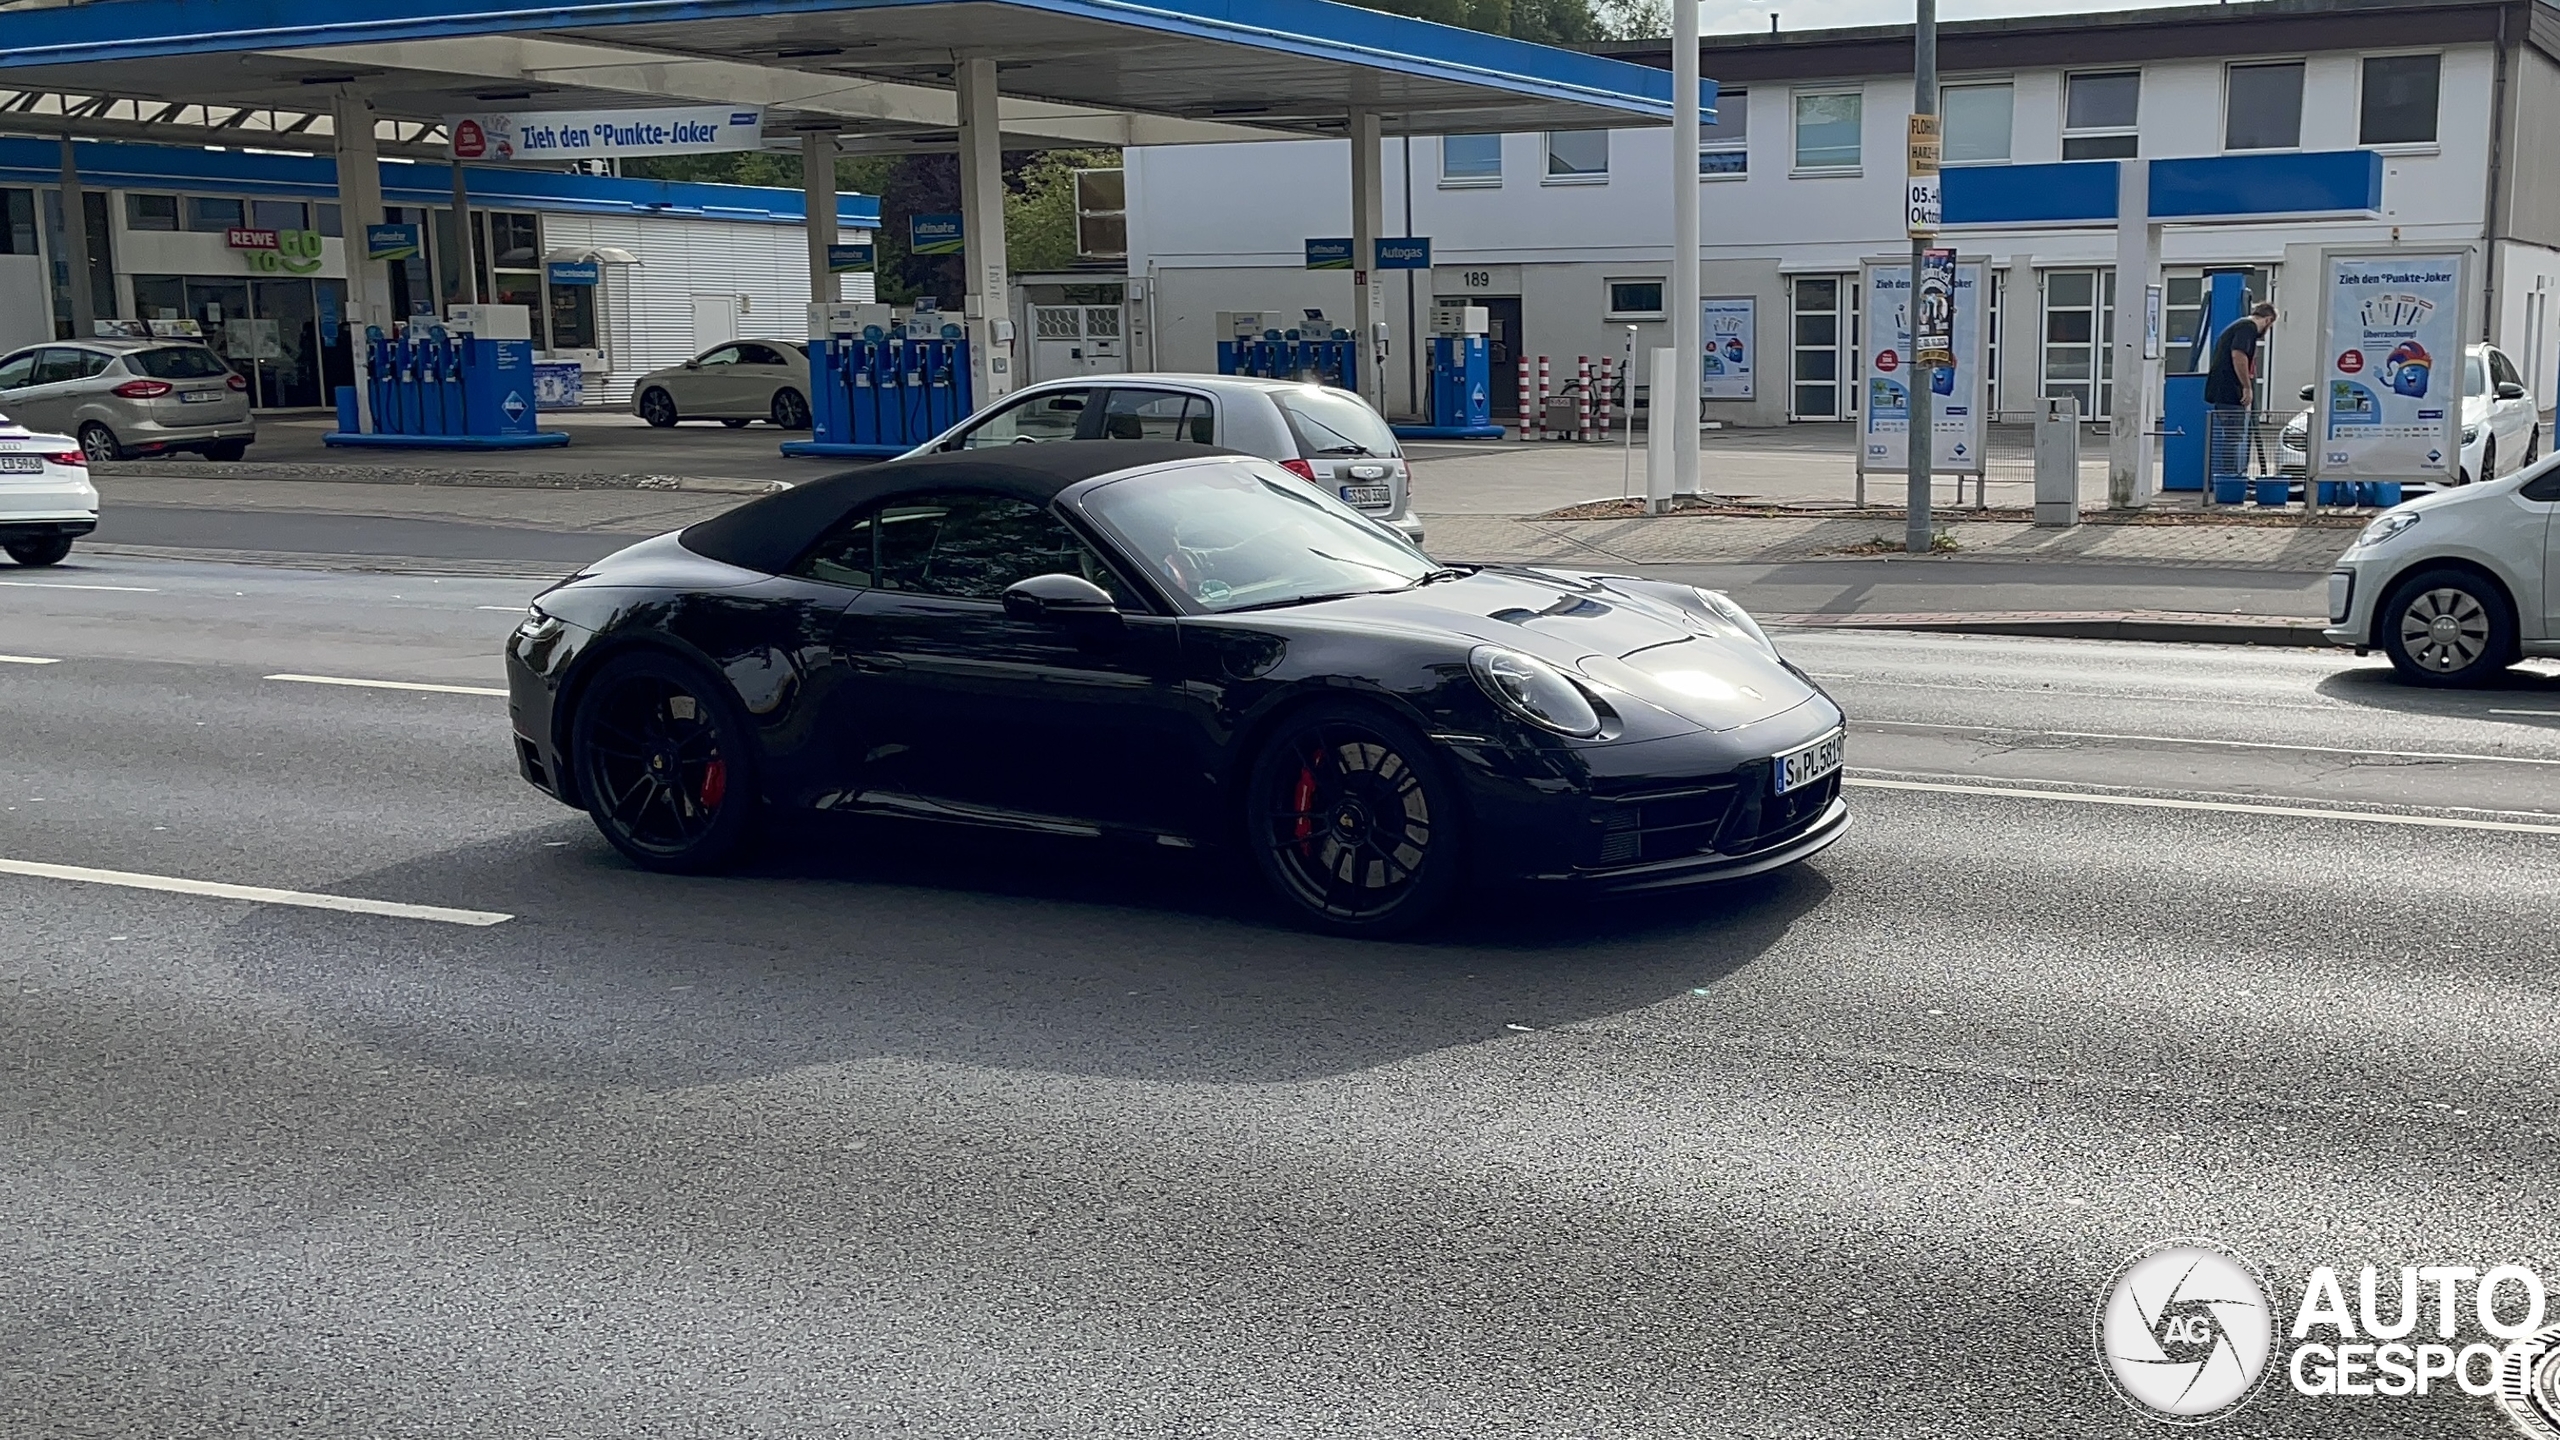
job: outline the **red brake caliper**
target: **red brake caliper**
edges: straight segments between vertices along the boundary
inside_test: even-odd
[[[1293,839],[1304,842],[1314,834],[1314,821],[1310,812],[1316,789],[1314,766],[1321,755],[1320,750],[1311,755],[1301,769],[1293,795],[1293,809],[1296,813],[1293,830]]]
[[[706,763],[698,794],[700,802],[706,809],[718,809],[725,794],[726,779],[725,762],[716,756]]]

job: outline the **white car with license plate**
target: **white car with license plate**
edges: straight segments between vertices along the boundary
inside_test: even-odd
[[[911,455],[1059,441],[1175,440],[1218,446],[1271,460],[1420,545],[1425,528],[1409,511],[1410,468],[1389,424],[1359,394],[1331,387],[1256,377],[1174,373],[1120,373],[1044,382],[1010,395],[914,450]]]
[[[97,524],[99,497],[89,478],[85,456],[78,442],[69,436],[32,432],[0,415],[0,550],[22,566],[55,565],[67,556],[75,539],[92,532]]]
[[[2329,580],[2329,641],[2363,653],[2380,648],[2407,680],[2435,686],[2480,685],[2526,656],[2560,656],[2560,459],[2555,455],[2502,478],[2435,492],[2393,508],[2374,520],[2336,562]]]
[[[2474,344],[2467,348],[2463,373],[2463,404],[2458,471],[2451,484],[2466,485],[2531,466],[2541,456],[2540,413],[2511,358],[2492,345]],[[2315,412],[2306,406],[2280,432],[2278,474],[2300,479],[2308,472],[2308,436]],[[2313,387],[2306,385],[2299,392],[2301,400],[2312,401]]]

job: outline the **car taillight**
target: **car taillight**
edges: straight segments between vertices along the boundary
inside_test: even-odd
[[[135,399],[145,399],[158,398],[172,393],[175,387],[167,382],[149,379],[137,379],[115,386],[112,393],[121,397]]]
[[[247,378],[236,372],[232,372],[226,378],[227,387],[236,392],[244,392],[249,388]]]
[[[1315,482],[1317,478],[1312,462],[1302,458],[1284,459],[1279,463],[1286,469],[1311,483]]]
[[[87,456],[77,449],[63,452],[49,453],[40,457],[52,464],[65,467],[86,468]]]

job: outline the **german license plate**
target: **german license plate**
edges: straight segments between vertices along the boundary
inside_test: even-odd
[[[1835,730],[1827,735],[1809,744],[1777,756],[1773,767],[1775,788],[1778,793],[1788,793],[1818,781],[1839,770],[1843,763],[1844,731]]]
[[[223,392],[215,390],[183,391],[180,396],[182,403],[209,403],[220,399]]]
[[[1340,496],[1346,503],[1359,507],[1379,507],[1391,503],[1392,494],[1390,486],[1345,486],[1340,488]]]
[[[40,456],[0,455],[0,473],[43,473],[44,463]]]

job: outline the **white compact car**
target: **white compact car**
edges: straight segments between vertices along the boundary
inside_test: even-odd
[[[810,428],[810,367],[805,345],[782,341],[740,340],[717,345],[690,360],[646,374],[635,383],[632,393],[633,412],[653,427],[670,427],[684,420],[715,419],[735,429],[759,419],[789,431]]]
[[[86,457],[77,441],[67,436],[32,432],[0,415],[0,549],[20,565],[41,566],[58,563],[68,555],[74,540],[95,530],[100,499],[88,476]]]
[[[2380,648],[2404,678],[2432,686],[2480,684],[2526,656],[2560,656],[2560,480],[2560,458],[2554,456],[2506,477],[2430,494],[2391,509],[2372,522],[2338,561],[2329,579],[2329,641],[2363,654]]]
[[[1409,510],[1409,465],[1389,424],[1355,392],[1298,382],[1253,377],[1180,373],[1112,373],[1035,384],[979,411],[910,454],[1056,441],[1173,440],[1214,445],[1270,459],[1419,545],[1426,532]]]
[[[2492,345],[2473,344],[2467,348],[2463,374],[2463,405],[2459,476],[2453,483],[2465,485],[2531,466],[2541,452],[2538,411],[2510,357]],[[2306,474],[2308,435],[2314,411],[2305,407],[2282,430],[2279,441],[2279,474],[2299,478]],[[2300,399],[2312,400],[2312,386],[2301,387]]]

